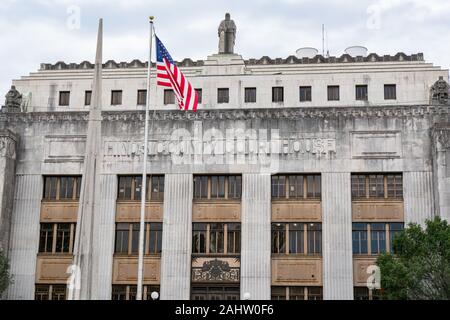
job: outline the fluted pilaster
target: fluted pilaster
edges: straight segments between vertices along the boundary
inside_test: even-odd
[[[412,223],[418,223],[423,225],[426,219],[432,218],[435,214],[434,209],[433,186],[433,177],[432,172],[404,172],[403,176],[405,215],[405,224]]]

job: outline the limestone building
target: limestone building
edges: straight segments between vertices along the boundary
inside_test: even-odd
[[[81,273],[81,299],[135,299],[137,278],[137,255],[143,159],[147,158],[148,178],[145,233],[144,298],[150,299],[150,292],[159,292],[162,299],[241,299],[246,294],[253,299],[376,299],[379,292],[367,288],[368,269],[379,253],[392,250],[392,239],[405,225],[438,215],[450,219],[450,127],[448,71],[425,61],[422,54],[377,55],[356,47],[337,57],[325,57],[305,48],[286,58],[244,59],[233,51],[237,27],[227,17],[219,29],[219,51],[200,61],[184,60],[177,63],[198,91],[200,102],[197,113],[178,111],[172,91],[156,86],[152,73],[149,149],[144,151],[144,107],[146,99],[146,63],[136,60],[129,63],[109,61],[95,65],[89,62],[42,64],[39,70],[14,81],[0,115],[0,246],[8,255],[14,280],[6,295],[7,299],[64,299],[68,297],[67,280],[73,269]],[[76,248],[82,248],[83,255],[74,266]],[[96,119],[91,110],[91,104],[101,104]],[[91,211],[79,210],[82,204],[93,203]],[[91,148],[98,147],[99,152],[86,153]],[[80,219],[80,212],[92,212]]]

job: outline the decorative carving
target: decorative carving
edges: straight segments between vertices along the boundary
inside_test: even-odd
[[[5,105],[2,109],[2,111],[11,112],[21,112],[22,96],[16,89],[15,86],[11,86],[11,88],[5,97],[6,97]]]
[[[0,136],[0,157],[6,157],[12,159],[16,159],[16,143],[14,140],[7,136]]]
[[[433,129],[433,136],[435,143],[439,143],[441,148],[444,150],[450,149],[450,123],[444,123],[440,124],[436,124]]]
[[[291,108],[282,110],[274,109],[240,109],[218,110],[199,110],[195,113],[191,113],[181,112],[177,110],[160,110],[156,111],[150,115],[151,119],[158,121],[215,120],[214,119],[222,120],[283,119],[292,120],[316,118],[323,119],[335,119],[341,117],[350,119],[371,117],[382,118],[386,117],[393,118],[416,117],[421,117],[437,115],[442,116],[450,114],[450,107],[446,106],[409,106],[387,107],[374,107],[332,107],[310,108]],[[87,122],[88,118],[88,112],[77,111],[79,112],[30,112],[17,114],[13,116],[6,113],[0,113],[0,121],[32,123],[41,122],[58,122],[62,121],[79,122],[77,121]],[[102,116],[104,121],[123,121],[140,122],[144,121],[145,111],[103,111]]]
[[[192,267],[192,281],[201,282],[239,282],[240,278],[240,268],[230,266],[229,262],[224,260],[220,260],[216,258],[214,260],[204,261],[202,267]],[[195,263],[195,257],[193,261]]]
[[[430,92],[430,104],[438,104],[445,105],[449,104],[449,95],[450,87],[448,83],[444,80],[442,76],[440,76],[438,81],[436,81],[434,85],[431,87]]]
[[[236,26],[233,20],[231,20],[229,12],[225,14],[225,19],[221,21],[218,29],[219,43],[219,54],[234,54],[234,49],[236,34]]]

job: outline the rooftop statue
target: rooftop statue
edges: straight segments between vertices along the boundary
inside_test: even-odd
[[[225,14],[225,19],[221,21],[218,29],[219,43],[219,54],[234,54],[234,49],[236,34],[236,26],[233,20],[231,20],[229,12]]]
[[[21,109],[22,99],[22,95],[16,90],[15,86],[11,86],[11,88],[5,97],[6,97],[5,105],[4,107],[6,111],[20,111]]]

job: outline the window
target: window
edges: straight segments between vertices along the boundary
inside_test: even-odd
[[[84,105],[86,106],[91,105],[92,91],[85,91],[85,96]]]
[[[381,290],[377,289],[370,289],[366,287],[354,287],[354,300],[377,300],[381,299]]]
[[[279,103],[284,101],[284,88],[282,87],[272,87],[272,102]]]
[[[121,105],[122,103],[122,90],[113,90],[111,93],[111,105]]]
[[[394,84],[387,84],[385,85],[384,86],[384,99],[387,100],[396,100],[396,85]]]
[[[404,224],[402,223],[391,223],[389,224],[390,242],[390,252],[393,253],[397,253],[399,248],[395,247],[395,238],[399,236],[402,232],[404,228]]]
[[[165,89],[164,92],[164,104],[166,105],[171,104],[175,104],[175,96],[172,89]]]
[[[369,226],[371,226],[371,253],[374,254],[378,254],[386,252],[386,228],[384,223],[373,223]]]
[[[299,96],[300,102],[312,101],[312,90],[311,86],[300,86],[299,91]]]
[[[240,223],[193,223],[192,242],[192,251],[195,255],[197,253],[212,254],[236,254],[240,253],[240,238],[241,234]]]
[[[197,91],[198,100],[198,104],[201,104],[202,102],[202,89],[195,89],[196,93]]]
[[[304,224],[302,223],[293,223],[289,224],[289,253],[291,254],[304,253],[304,245],[305,241],[304,236]]]
[[[42,223],[40,226],[39,253],[56,254],[72,253],[75,236],[75,223]]]
[[[118,187],[118,200],[141,200],[142,190],[142,176],[119,176]],[[147,176],[146,189],[146,201],[163,201],[164,195],[164,176],[156,175]]]
[[[137,290],[137,285],[112,285],[112,293],[111,300],[136,300]],[[154,292],[160,293],[160,287],[157,285],[143,285],[142,298],[144,300],[153,300],[151,297],[151,293]]]
[[[271,299],[274,300],[323,300],[323,292],[322,287],[316,286],[305,287],[303,286],[293,286],[289,287],[281,286],[271,286]]]
[[[81,176],[44,176],[44,194],[43,199],[49,201],[73,201],[79,199],[80,192],[81,188]]]
[[[44,284],[40,284],[35,286],[35,300],[66,300],[66,285],[64,284],[56,284],[50,285]]]
[[[367,228],[367,224],[365,223],[353,223],[352,240],[353,254],[367,254],[368,252],[368,247]]]
[[[138,90],[137,95],[137,105],[146,105],[147,94],[147,90]]]
[[[201,286],[192,286],[191,291],[191,300],[240,300],[240,290],[238,286],[209,285],[203,285]]]
[[[209,232],[210,237],[209,242],[210,244],[209,249],[209,253],[223,253],[224,251],[224,224],[222,223],[213,223],[211,224],[210,225],[210,234]]]
[[[205,176],[194,176],[194,199],[240,199],[241,197],[242,181],[242,177],[233,175],[227,176],[223,175]]]
[[[203,223],[194,223],[193,226],[193,233],[192,248],[192,252],[195,253],[206,253],[206,246],[207,228],[207,224]]]
[[[328,96],[328,101],[338,101],[340,100],[339,91],[339,86],[328,86],[327,90]]]
[[[46,224],[41,224],[40,233],[40,235],[39,252],[46,253],[50,253],[52,252],[53,242],[53,224],[49,223],[44,223]]]
[[[311,223],[307,224],[307,229],[308,235],[307,233],[308,247],[308,254],[319,254],[321,253],[322,233],[321,227],[321,223]]]
[[[116,223],[115,242],[115,254],[137,254],[139,249],[139,243],[140,223]],[[146,222],[144,229],[145,234],[144,237],[144,254],[160,254],[162,251],[162,223],[152,222],[150,223]]]
[[[70,100],[70,91],[60,91],[59,94],[59,106],[69,106]]]
[[[247,103],[255,103],[256,101],[256,88],[245,88],[245,98],[244,102]]]
[[[368,86],[366,85],[356,85],[355,89],[356,93],[356,100],[365,101],[369,100],[368,99]]]
[[[299,200],[308,199],[321,199],[321,175],[273,175],[272,178],[272,200],[287,199]],[[288,192],[285,192],[287,188]]]
[[[321,223],[272,223],[272,253],[275,254],[321,254],[322,236]]]
[[[229,103],[229,89],[227,88],[219,88],[218,91],[218,98],[217,102],[220,103]]]
[[[357,199],[384,198],[385,199],[403,199],[403,187],[402,174],[396,173],[398,174],[352,174],[351,178],[352,198]]]

